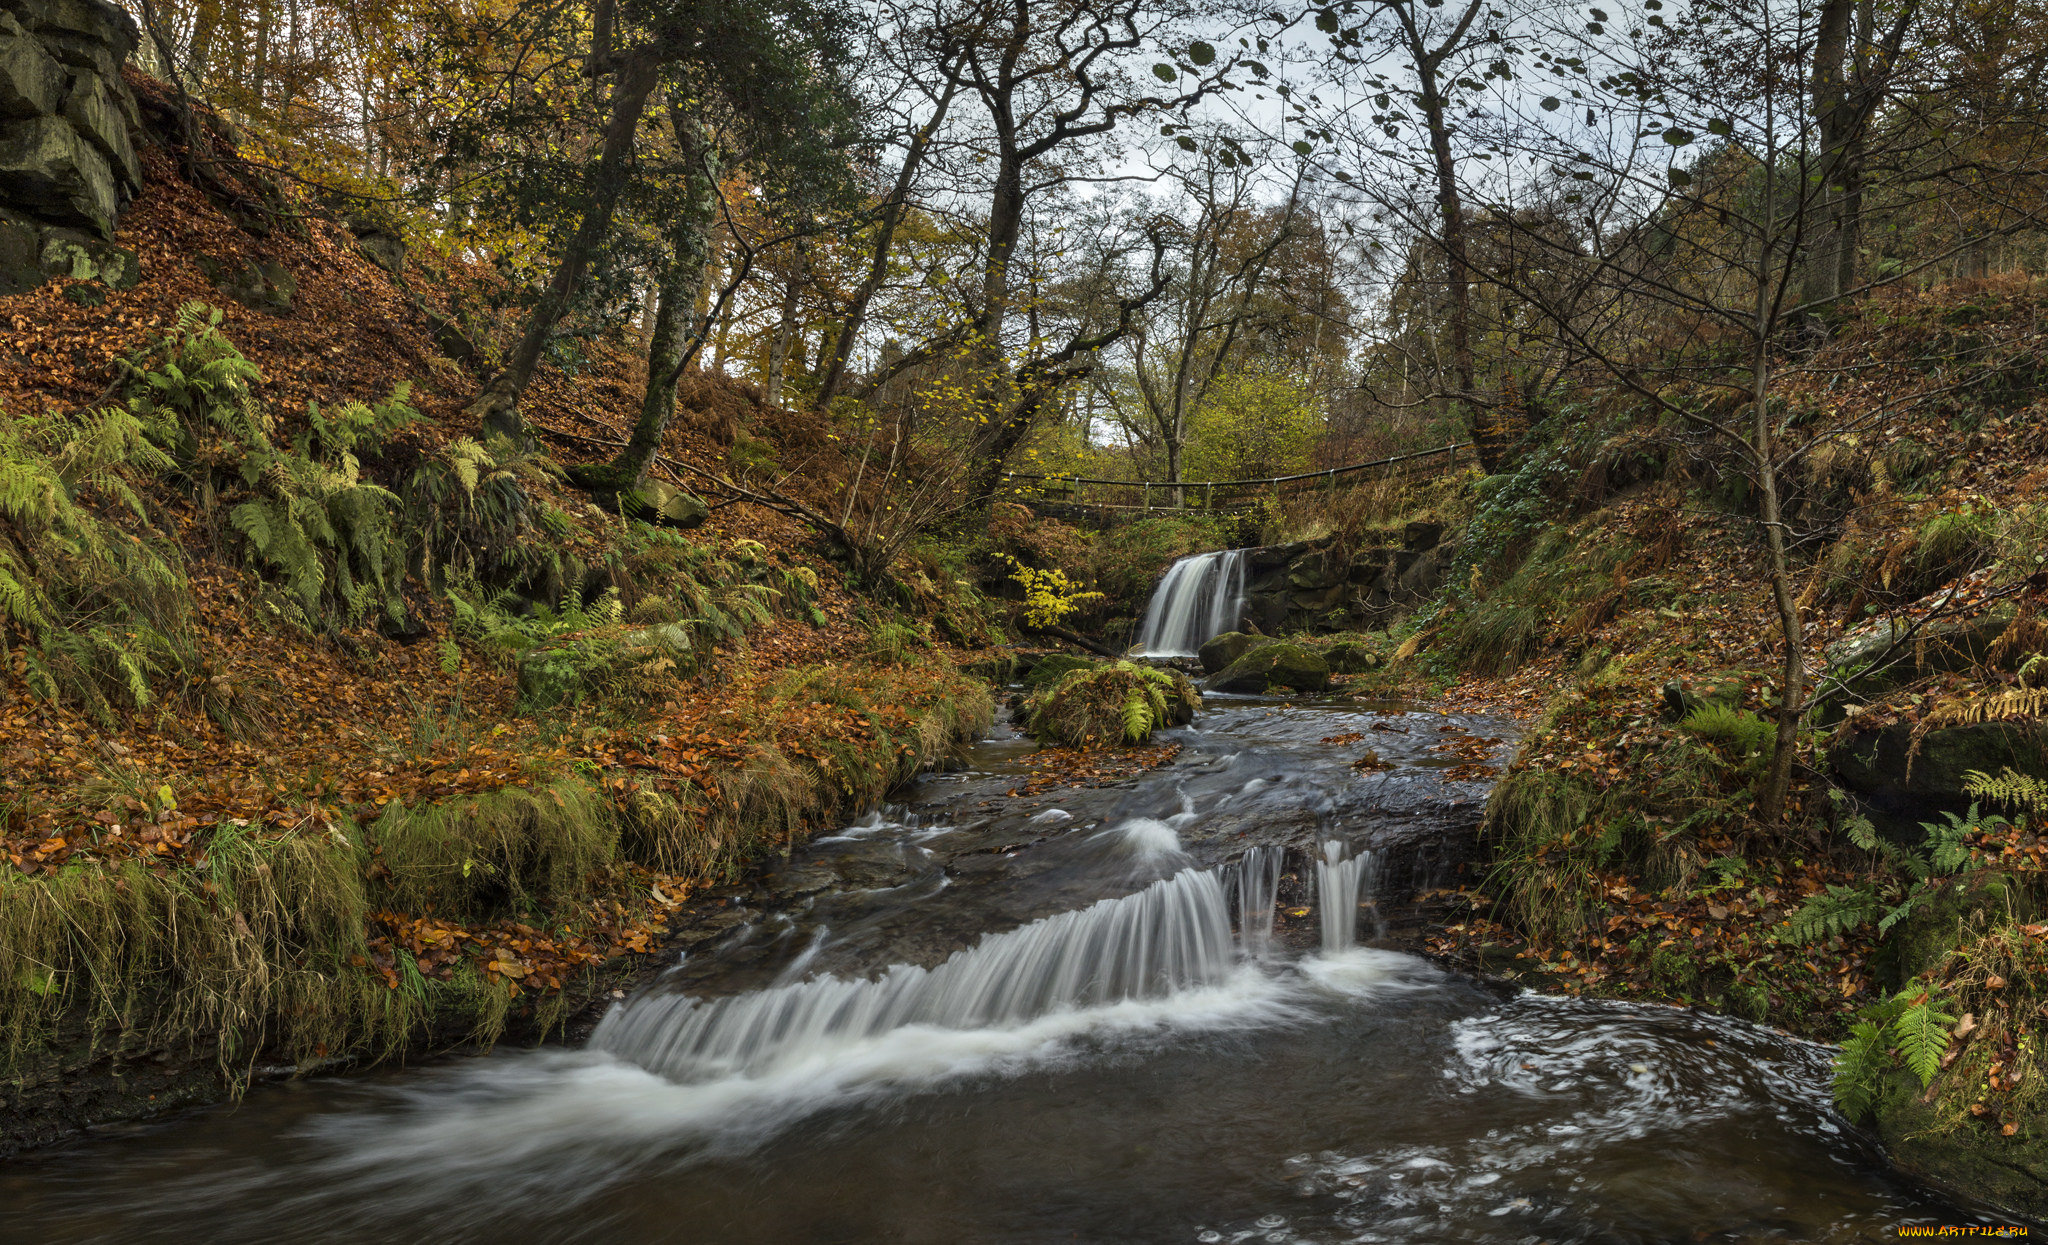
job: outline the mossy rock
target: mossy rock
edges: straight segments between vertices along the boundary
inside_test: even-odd
[[[1901,642],[1881,669],[1873,664],[1895,645],[1894,635],[1882,625],[1871,626],[1829,645],[1826,651],[1828,681],[1823,686],[1832,689],[1838,682],[1855,699],[1868,699],[1882,696],[1928,675],[1968,670],[1985,661],[1998,637],[2005,632],[2014,614],[2014,606],[2001,604],[1972,619],[1939,620],[1926,626],[1920,634]],[[1823,724],[1840,720],[1843,715],[1841,704],[1832,704]]]
[[[1221,634],[1202,644],[1199,650],[1199,657],[1204,671],[1211,674],[1219,673],[1254,648],[1280,643],[1275,638],[1233,631]]]
[[[2048,1220],[2048,1121],[2037,1116],[2023,1122],[2016,1136],[2004,1137],[1997,1128],[1970,1119],[1952,1127],[1942,1119],[1935,1103],[1926,1101],[1917,1080],[1907,1071],[1898,1071],[1876,1110],[1874,1124],[1893,1163],[1910,1175],[2018,1219],[2036,1222]]]
[[[1038,658],[1024,675],[1022,680],[1028,690],[1034,691],[1057,683],[1074,671],[1096,668],[1099,663],[1090,659],[1066,653],[1049,653]]]
[[[1280,642],[1253,648],[1204,682],[1203,690],[1212,692],[1261,693],[1272,691],[1316,692],[1327,689],[1330,679],[1330,667],[1322,655],[1299,644]]]
[[[1992,923],[2012,918],[2027,922],[2035,916],[2035,906],[2025,887],[2015,885],[2002,873],[1958,876],[1942,883],[1891,929],[1871,959],[1871,969],[1890,989],[1899,989],[1909,980],[1945,962],[1952,951]]]
[[[710,513],[708,505],[695,495],[659,480],[647,478],[623,497],[628,513],[651,524],[686,529],[694,528],[705,522]]]
[[[1355,641],[1346,641],[1328,645],[1322,649],[1321,653],[1331,672],[1337,674],[1355,674],[1377,669],[1382,663],[1382,657],[1367,644]]]

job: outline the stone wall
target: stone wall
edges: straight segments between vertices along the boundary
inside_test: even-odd
[[[121,76],[121,66],[139,45],[138,26],[122,9],[106,0],[0,0],[0,296],[27,292],[55,275],[97,281],[119,288],[130,288],[140,276],[134,253],[112,246],[115,222],[122,205],[142,190],[142,172],[132,136],[140,128],[136,101]]]
[[[1390,532],[1346,555],[1333,538],[1255,549],[1249,570],[1246,616],[1265,634],[1380,630],[1403,617],[1434,593],[1455,556],[1455,546],[1444,541],[1444,525],[1417,521],[1398,533]]]

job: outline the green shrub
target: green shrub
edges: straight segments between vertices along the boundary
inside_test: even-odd
[[[1123,661],[1072,671],[1029,697],[1024,708],[1030,733],[1041,742],[1076,747],[1115,743],[1141,744],[1159,727],[1187,722],[1201,707],[1200,695],[1191,681],[1179,672]]]

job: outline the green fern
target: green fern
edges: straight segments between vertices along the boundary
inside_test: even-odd
[[[1811,896],[1790,919],[1779,937],[1785,942],[1810,943],[1850,932],[1868,923],[1887,906],[1876,891],[1868,888],[1836,884],[1830,884],[1826,889]]]
[[[1851,1123],[1859,1122],[1875,1105],[1891,1065],[1885,1025],[1873,1020],[1862,1020],[1853,1025],[1850,1037],[1843,1042],[1835,1062],[1831,1086],[1834,1099]]]
[[[1965,789],[1974,798],[2019,809],[2036,817],[2048,816],[2048,780],[2019,773],[2008,766],[1995,777],[1977,769],[1965,773]]]
[[[1893,999],[1904,1007],[1891,1027],[1906,1065],[1926,1087],[1939,1070],[1942,1055],[1946,1052],[1951,1038],[1950,1027],[1956,1023],[1955,1017],[1939,1010],[1950,1001],[1927,991],[1910,986]]]

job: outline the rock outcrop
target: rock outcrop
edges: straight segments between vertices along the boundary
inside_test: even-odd
[[[1455,546],[1446,542],[1442,523],[1412,522],[1398,532],[1384,532],[1380,539],[1346,554],[1333,538],[1256,549],[1251,556],[1245,615],[1263,631],[1271,634],[1381,630],[1398,620],[1435,593],[1455,556]]]
[[[129,289],[140,276],[135,254],[112,245],[116,217],[123,203],[142,190],[142,169],[132,139],[139,122],[136,102],[120,75],[120,67],[140,42],[136,23],[119,7],[104,0],[0,0],[0,296],[27,292],[58,276]]]

